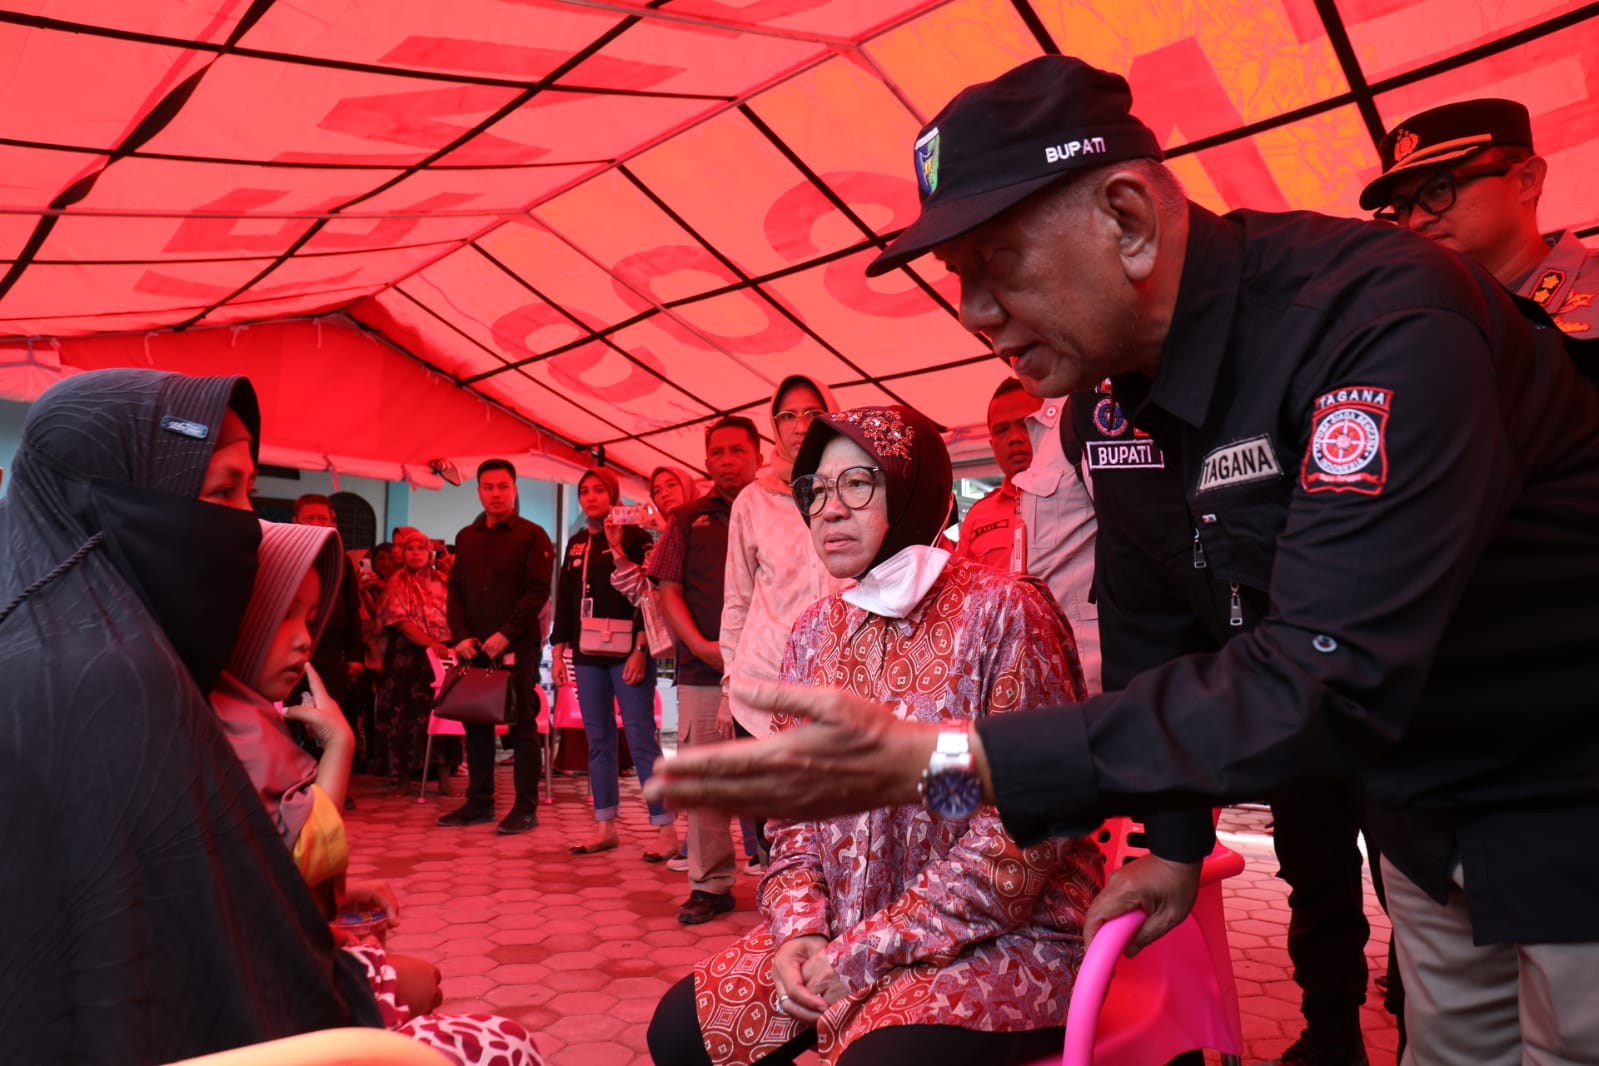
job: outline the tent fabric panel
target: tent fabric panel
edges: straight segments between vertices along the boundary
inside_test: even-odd
[[[442,373],[458,380],[503,367],[505,362],[442,322],[427,306],[407,296],[409,282],[402,286],[394,287],[353,305],[349,311],[352,318],[389,338],[403,350],[426,354],[427,361]]]
[[[902,0],[758,0],[740,3],[727,0],[676,0],[669,10],[674,14],[743,22],[801,33],[814,33],[836,38],[855,38],[872,30],[885,22],[902,18],[916,8],[928,6],[926,0],[910,4]]]
[[[946,429],[985,423],[988,402],[994,390],[1007,375],[1007,367],[996,357],[988,355],[965,364],[941,368],[938,372],[895,378],[885,383],[906,403],[918,409]]]
[[[982,345],[960,326],[954,316],[913,283],[904,272],[893,272],[877,279],[866,279],[863,270],[876,253],[868,251],[770,282],[766,286],[792,306],[824,337],[835,338],[847,359],[879,376],[913,370],[969,356]],[[917,262],[918,269],[951,304],[959,298],[955,279],[933,258]]]
[[[515,288],[521,295],[499,313],[514,313],[521,302],[540,301],[552,303],[589,330],[600,330],[643,314],[658,313],[647,301],[621,283],[583,248],[573,244],[567,234],[555,232],[541,220],[529,218],[505,224],[475,243],[483,255],[490,257],[493,265],[525,280]],[[524,343],[511,348],[517,358],[536,353]],[[604,222],[586,222],[587,227],[604,226]],[[646,208],[649,218],[660,217]],[[615,225],[627,224],[618,218]],[[469,250],[460,254],[480,254]]]
[[[265,297],[275,297],[297,290],[313,293],[327,290],[333,286],[349,288],[386,287],[394,276],[410,273],[438,256],[435,248],[425,246],[416,248],[371,249],[309,257],[291,257],[279,264],[258,282],[234,297],[243,302]]]
[[[86,166],[105,157],[82,153],[57,151],[0,144],[0,174],[5,175],[0,190],[0,206],[18,209],[49,204],[64,189],[81,175]],[[0,214],[0,259],[11,261],[22,255],[40,220],[40,215],[26,213]]]
[[[199,317],[195,324],[205,326],[227,326],[241,324],[261,324],[280,319],[314,317],[341,311],[352,303],[375,294],[378,290],[369,285],[355,288],[343,287],[311,292],[301,292],[272,299],[235,300],[224,303]]]
[[[161,311],[177,320],[204,311],[213,299],[249,282],[259,272],[260,264],[234,262],[109,265],[86,267],[71,265],[30,265],[0,303],[0,316],[8,309],[26,307],[36,320],[56,320],[64,324],[98,315]],[[66,328],[64,334],[83,330]]]
[[[323,69],[236,55],[217,56],[184,104],[182,111],[147,143],[149,151],[203,155],[224,143],[235,157],[274,161],[409,167],[453,143],[520,95],[514,88],[484,85],[441,85],[393,75]],[[272,106],[252,109],[249,122],[240,122],[240,101],[271,100]],[[382,183],[379,178],[351,193],[364,192]]]
[[[620,17],[571,5],[502,3],[487,4],[441,3],[436,0],[384,0],[380,19],[337,17],[308,4],[273,4],[245,38],[243,43],[257,49],[394,68],[455,74],[465,77],[534,81],[549,76],[567,57],[613,29]],[[518,42],[537,42],[536,47]]]
[[[1188,142],[1228,132],[1242,125],[1264,121],[1347,92],[1349,87],[1323,25],[1305,16],[1315,9],[1297,0],[1142,0],[1112,5],[1035,4],[1043,24],[1057,42],[1070,42],[1072,53],[1098,66],[1125,74],[1134,86],[1134,109],[1165,144]]]
[[[841,386],[834,389],[834,396],[840,410],[845,410],[866,406],[880,406],[903,402],[901,398],[889,394],[878,384],[856,384],[847,386]]]
[[[612,341],[640,363],[653,364],[661,370],[665,382],[640,394],[638,398],[659,393],[659,401],[671,404],[671,409],[653,417],[657,423],[670,423],[735,408],[770,389],[782,375],[762,368],[788,366],[788,348],[781,357],[766,359],[739,359],[708,351],[673,327],[673,318],[663,315],[616,332]],[[728,307],[728,316],[720,319],[738,329],[758,328],[761,318],[739,306]],[[820,353],[811,345],[802,345],[796,355],[800,362],[815,363]],[[622,395],[613,389],[600,388],[594,402],[620,402]],[[652,379],[633,374],[640,387],[648,385]],[[681,412],[683,417],[675,417],[672,411]]]
[[[575,398],[530,374],[516,372],[492,378],[472,387],[472,391],[509,406],[512,410],[537,411],[540,423],[567,440],[583,445],[617,436],[623,430],[617,424],[607,421]]]
[[[604,324],[603,319],[576,308],[544,300],[529,290],[524,282],[473,248],[438,261],[403,284],[400,289],[478,346],[495,361],[473,360],[477,364],[470,374],[497,369],[510,362],[537,358],[550,351],[583,341]]]
[[[715,254],[656,205],[620,170],[613,170],[538,206],[531,214],[593,263],[617,278],[609,284],[632,312],[644,311],[669,301],[706,292],[741,280]]]
[[[230,33],[250,6],[250,0],[200,0],[196,2],[147,4],[130,3],[126,0],[9,0],[6,7],[12,11],[68,22],[134,33],[185,39],[220,39]]]
[[[83,148],[110,149],[118,146],[160,94],[202,62],[198,53],[186,49],[111,39],[98,36],[27,27],[0,21],[0,68],[8,72],[0,90],[0,115],[4,116],[4,136],[46,144],[57,143]],[[85,98],[83,82],[84,71],[94,71],[94,92]],[[73,101],[75,106],[63,114],[62,101]]]
[[[274,217],[329,209],[346,199],[352,176],[334,169],[294,172],[258,167],[123,157],[107,166],[84,198],[56,224],[44,246],[43,253],[59,257],[139,259],[150,262],[199,258],[278,256],[286,252],[314,226],[314,219]],[[161,213],[160,217],[121,217],[105,214],[134,208],[140,212]],[[360,176],[359,181],[376,183],[399,172],[388,171]]]
[[[769,240],[793,262],[855,245],[881,231],[901,228],[915,219],[919,205],[909,150],[921,123],[892,93],[888,87],[855,62],[833,58],[752,99],[750,109],[857,218],[874,228],[874,233],[862,233],[858,223],[842,215],[826,197],[793,188],[766,207],[762,226]]]
[[[1368,0],[1340,0],[1337,5],[1356,58],[1370,82],[1377,82],[1428,65],[1582,7],[1582,0],[1496,0],[1491,4],[1462,4],[1455,0],[1417,0],[1399,5]]]
[[[635,90],[645,89],[660,93],[697,94],[731,99],[745,95],[783,73],[825,55],[825,46],[816,42],[710,28],[686,21],[649,17],[634,20],[606,42],[598,56],[584,59],[561,83],[579,85],[601,82]],[[673,4],[665,10],[676,15]],[[663,75],[657,68],[671,68]]]
[[[635,355],[597,341],[567,350],[523,369],[520,373],[579,406],[610,426],[602,437],[582,437],[586,441],[609,439],[707,416],[713,411],[664,374],[665,367],[647,348]],[[561,425],[563,436],[567,427],[552,415],[552,426]],[[499,379],[486,379],[485,387]]]
[[[932,118],[962,87],[993,78],[1010,68],[1041,53],[1039,43],[1010,0],[951,0],[914,20],[888,30],[864,43],[863,49],[915,113],[918,127]],[[910,172],[911,140],[901,140],[897,145],[904,161],[897,164],[894,172]],[[1035,2],[1028,5],[1036,11],[1041,6]]]
[[[641,144],[654,139],[661,131],[675,129],[713,112],[718,104],[705,100],[556,92],[543,92],[489,126],[483,133],[441,157],[445,165],[468,166],[528,162],[571,164],[613,160],[630,154]]]
[[[749,275],[756,276],[782,269],[821,251],[806,233],[794,232],[794,219],[832,209],[801,172],[738,111],[727,111],[631,159],[628,169],[682,217],[690,228]],[[843,245],[858,243],[866,236],[853,226]],[[814,201],[795,211],[799,200]],[[843,246],[833,241],[827,250]]]
[[[417,243],[419,234],[431,234],[434,226],[459,241],[477,236],[512,219],[549,194],[595,173],[598,164],[549,165],[533,164],[497,167],[452,167],[441,164],[410,173],[382,191],[366,197],[353,209],[365,215],[387,212],[423,217],[401,219],[410,231],[395,238]],[[457,217],[439,217],[431,213],[443,211],[458,212]],[[334,222],[324,232],[355,223]],[[323,238],[319,233],[312,246]],[[482,212],[470,216],[464,212]]]

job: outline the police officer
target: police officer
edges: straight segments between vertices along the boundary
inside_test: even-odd
[[[1099,596],[1185,652],[1078,706],[984,718],[970,731],[965,756],[920,727],[841,693],[765,686],[751,700],[817,721],[760,743],[686,755],[664,765],[649,790],[677,803],[763,809],[796,818],[916,800],[919,782],[946,774],[975,777],[1019,840],[1085,830],[1105,815],[1200,807],[1363,771],[1408,995],[1409,1062],[1480,1063],[1599,1060],[1599,1018],[1588,980],[1599,964],[1599,848],[1599,655],[1599,393],[1578,377],[1555,329],[1531,327],[1503,288],[1479,270],[1402,230],[1305,213],[1209,212],[1185,199],[1149,130],[1133,117],[1126,82],[1068,57],[1043,57],[961,93],[921,131],[916,147],[923,210],[868,271],[880,273],[932,250],[960,280],[960,315],[1038,396],[1080,392],[1109,376],[1116,405],[1177,468],[1163,506],[1184,519],[1147,525],[1099,512]],[[1185,908],[1167,867],[1150,888],[1124,884],[1089,916],[1091,930],[1113,910],[1145,905],[1160,930]],[[1208,578],[1195,581],[1194,552],[1203,552]],[[1214,648],[1211,632],[1245,630]]]
[[[1406,227],[1472,259],[1495,276],[1507,289],[1540,305],[1561,329],[1577,340],[1599,340],[1599,251],[1585,246],[1570,229],[1542,234],[1536,212],[1549,166],[1534,151],[1529,110],[1517,101],[1487,98],[1447,104],[1410,117],[1386,134],[1379,146],[1383,172],[1362,190],[1360,207],[1376,211],[1376,217]]]

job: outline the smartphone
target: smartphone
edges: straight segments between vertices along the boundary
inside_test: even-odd
[[[610,513],[610,520],[618,524],[626,525],[631,524],[640,524],[649,520],[654,512],[652,505],[647,503],[635,505],[618,505],[613,507]]]

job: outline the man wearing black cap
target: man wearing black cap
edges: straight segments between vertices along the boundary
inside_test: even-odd
[[[1114,402],[1169,475],[1143,507],[1100,507],[1096,581],[1106,653],[1124,632],[1163,642],[1173,653],[1107,693],[1068,708],[986,717],[969,732],[970,769],[1019,841],[1087,830],[1105,816],[1196,808],[1359,771],[1370,796],[1408,995],[1409,1062],[1599,1061],[1599,1021],[1587,986],[1599,963],[1599,848],[1599,655],[1599,392],[1578,377],[1556,331],[1532,328],[1500,285],[1454,256],[1401,230],[1304,213],[1209,212],[1185,199],[1147,128],[1132,117],[1126,82],[1070,58],[1044,57],[957,95],[915,142],[922,214],[869,269],[876,274],[933,251],[960,280],[960,317],[1040,396],[1081,392],[1110,377]],[[756,744],[684,753],[660,766],[648,792],[670,800],[805,818],[915,799],[923,777],[953,773],[935,734],[840,692],[752,685],[750,702],[817,720]],[[1159,929],[1174,921],[1163,894],[1150,895]]]
[[[1479,263],[1511,291],[1539,303],[1565,333],[1579,340],[1599,340],[1599,250],[1588,248],[1569,229],[1543,235],[1537,224],[1537,209],[1547,171],[1547,161],[1534,153],[1530,118],[1526,107],[1512,100],[1490,98],[1458,102],[1427,110],[1400,123],[1383,138],[1379,150],[1383,172],[1362,191],[1360,207],[1376,212],[1376,217],[1413,230]]]

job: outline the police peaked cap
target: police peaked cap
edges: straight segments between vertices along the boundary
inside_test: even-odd
[[[1485,98],[1443,105],[1420,113],[1395,126],[1378,145],[1383,173],[1363,189],[1359,205],[1366,210],[1375,210],[1387,201],[1393,184],[1414,170],[1452,161],[1493,146],[1512,146],[1532,149],[1530,118],[1525,106],[1509,99]]]

